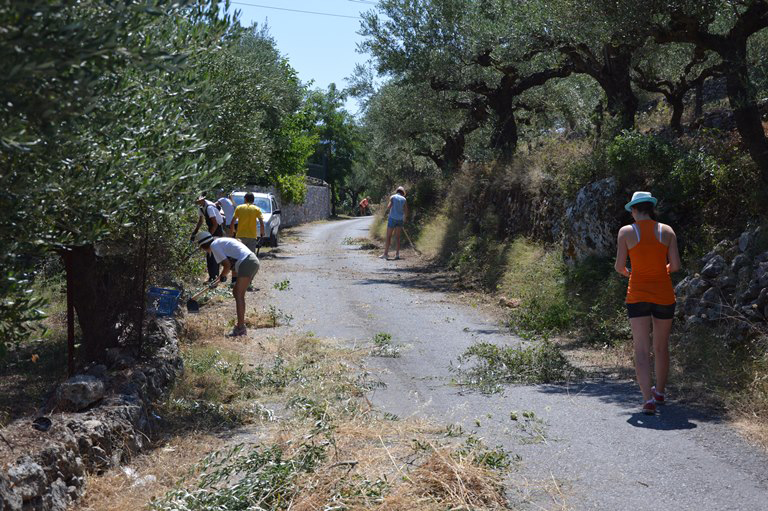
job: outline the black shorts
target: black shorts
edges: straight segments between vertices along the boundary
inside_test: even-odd
[[[628,317],[632,318],[652,316],[658,319],[673,319],[675,311],[676,303],[669,305],[663,305],[647,302],[640,302],[636,303],[626,303]]]

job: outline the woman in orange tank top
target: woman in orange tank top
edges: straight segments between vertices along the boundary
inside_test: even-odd
[[[615,270],[629,279],[626,302],[634,342],[636,374],[637,380],[643,394],[643,413],[651,415],[655,413],[657,404],[664,404],[669,365],[669,339],[675,307],[675,298],[670,273],[679,270],[681,266],[676,236],[671,227],[656,221],[654,207],[657,201],[649,192],[635,192],[630,202],[624,206],[633,216],[635,223],[622,227],[618,235]],[[656,385],[651,385],[650,357],[651,330],[653,334],[653,342]],[[627,256],[630,260],[631,272],[626,266]]]

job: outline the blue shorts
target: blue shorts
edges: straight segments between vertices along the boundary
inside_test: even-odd
[[[391,217],[389,217],[387,226],[388,228],[403,227],[404,225],[404,220],[402,219],[394,219]]]

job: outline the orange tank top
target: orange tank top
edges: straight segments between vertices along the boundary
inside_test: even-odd
[[[628,251],[631,264],[631,270],[627,294],[626,303],[648,302],[660,305],[670,305],[675,303],[674,289],[667,268],[667,259],[668,247],[660,241],[660,224],[653,220],[641,220],[632,225],[639,242]]]

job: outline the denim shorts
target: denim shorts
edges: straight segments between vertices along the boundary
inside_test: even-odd
[[[670,305],[661,305],[649,302],[638,302],[636,303],[628,303],[626,304],[628,316],[630,318],[645,317],[652,316],[657,319],[673,319],[675,311],[676,304],[674,303]]]
[[[404,220],[402,219],[394,219],[391,217],[389,217],[387,226],[388,228],[403,227],[404,225]]]

